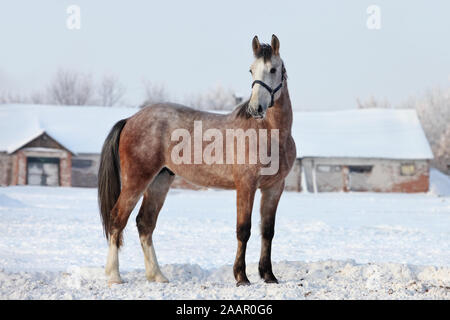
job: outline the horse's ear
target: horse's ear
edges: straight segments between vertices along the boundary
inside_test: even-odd
[[[279,55],[279,52],[280,42],[276,35],[273,34],[272,37],[271,45],[273,52],[275,55]]]
[[[257,55],[260,50],[260,43],[258,37],[255,35],[252,41],[252,46],[254,55],[257,56]]]

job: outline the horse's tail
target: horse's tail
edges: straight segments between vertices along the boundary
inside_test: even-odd
[[[109,133],[103,145],[100,160],[98,175],[98,200],[101,218],[106,239],[109,239],[111,228],[111,212],[120,194],[121,189],[120,172],[119,147],[119,141],[121,132],[126,123],[127,119],[123,119],[115,124]]]

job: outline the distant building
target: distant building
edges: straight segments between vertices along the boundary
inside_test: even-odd
[[[114,123],[135,113],[137,109],[131,108],[79,107],[27,105],[1,105],[0,110],[0,185],[38,185],[88,187],[96,187],[99,156],[103,142]]]
[[[427,192],[429,188],[429,163],[433,155],[418,118],[415,110],[366,109],[329,112],[305,112],[294,116],[293,134],[297,147],[297,155],[301,160],[302,171],[304,175],[305,188],[310,192],[359,191],[382,192]]]
[[[297,146],[297,158],[293,168],[286,180],[286,189],[293,191],[327,192],[340,191],[411,192],[427,192],[429,184],[429,161],[433,156],[414,110],[393,110],[377,109],[328,112],[294,112],[293,136]],[[134,108],[90,107],[20,105],[1,105],[0,110],[0,185],[37,185],[87,187],[96,187],[100,152],[104,140],[110,129],[118,120],[129,117],[140,109]],[[178,177],[173,187],[197,189],[202,189]]]
[[[44,131],[39,133],[35,136],[31,136],[29,140],[24,144],[12,149],[8,152],[0,152],[0,181],[1,185],[36,185],[59,186],[72,186],[71,175],[71,166],[73,153],[50,136]]]

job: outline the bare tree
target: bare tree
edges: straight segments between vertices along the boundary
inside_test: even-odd
[[[105,75],[102,80],[97,89],[98,103],[102,106],[113,106],[119,103],[122,99],[126,91],[124,86],[119,82],[117,77],[112,75]]]
[[[59,69],[55,74],[50,84],[45,91],[36,91],[29,94],[24,94],[6,90],[0,91],[0,103],[21,103],[44,104],[71,105],[90,105],[113,106],[122,103],[122,99],[125,93],[125,87],[121,84],[116,76],[110,75],[105,75],[97,86],[93,81],[91,75],[64,69]]]
[[[28,103],[35,104],[43,104],[48,103],[46,96],[44,93],[37,91],[30,94],[17,93],[17,92],[4,91],[0,93],[0,104],[5,104],[9,103],[9,104],[13,103],[22,104]]]
[[[47,104],[48,102],[48,100],[46,94],[42,92],[38,91],[37,91],[30,94],[27,100],[31,103],[34,104]]]
[[[0,92],[0,104],[18,103],[20,104],[29,102],[26,96],[22,94],[9,91],[5,91],[7,90]]]
[[[73,71],[63,69],[59,69],[48,88],[48,97],[51,103],[62,105],[87,105],[93,103],[94,91],[94,85],[91,76]]]
[[[358,109],[380,108],[384,108],[386,109],[393,108],[387,99],[381,100],[377,100],[373,95],[368,99],[362,102],[360,98],[357,98],[357,103]]]
[[[143,83],[145,92],[143,93],[145,94],[144,103],[140,106],[142,107],[153,104],[158,103],[165,102],[169,100],[169,96],[168,92],[163,84],[157,84],[150,82],[152,81],[144,80]]]
[[[445,147],[443,144],[450,143],[446,135],[450,125],[450,88],[444,89],[436,87],[427,91],[424,97],[415,100],[410,98],[410,106],[416,109],[420,120],[435,157],[432,164],[442,170],[447,170],[446,166],[443,166],[445,154]]]
[[[450,174],[450,124],[447,124],[447,128],[443,134],[441,135],[440,140],[436,148],[437,149],[436,154],[436,159],[437,167],[444,172],[448,174]]]
[[[241,98],[237,97],[231,89],[224,89],[221,85],[217,85],[217,86],[209,90],[204,94],[199,94],[195,96],[188,97],[185,102],[188,106],[202,110],[231,110],[235,107],[238,102],[242,100]]]

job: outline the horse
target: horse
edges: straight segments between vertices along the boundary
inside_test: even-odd
[[[143,199],[136,222],[145,262],[145,275],[149,282],[168,282],[158,264],[152,239],[158,216],[174,178],[179,176],[196,185],[212,188],[236,190],[237,215],[236,226],[237,248],[233,271],[237,286],[250,284],[246,274],[245,253],[251,230],[251,217],[255,193],[259,188],[262,195],[260,204],[261,230],[261,250],[258,270],[261,278],[267,283],[279,283],[272,270],[271,253],[277,207],[285,186],[285,178],[292,168],[296,155],[296,147],[291,134],[293,115],[287,84],[287,76],[284,63],[280,56],[280,40],[272,34],[271,44],[260,43],[256,35],[252,41],[254,60],[250,68],[253,81],[250,98],[236,107],[231,113],[223,114],[200,111],[176,103],[159,103],[147,106],[129,118],[118,121],[106,137],[101,153],[98,176],[98,201],[104,232],[109,246],[105,270],[109,286],[122,283],[119,271],[118,251],[122,243],[122,232],[134,207],[143,195]],[[211,155],[214,161],[207,161],[195,152],[195,147],[208,148],[208,136],[195,143],[178,141],[181,136],[173,133],[195,134],[199,123],[210,134],[209,141],[215,136],[215,142],[220,142],[218,138],[234,130],[244,133],[244,143],[240,149],[235,145],[230,148],[217,145]],[[254,153],[263,149],[261,140],[266,140],[272,154],[278,156],[269,163],[260,159],[252,162],[245,159],[255,159]],[[272,133],[270,141],[264,136],[256,136],[260,143],[255,149],[248,145],[255,136],[252,132]],[[223,152],[229,161],[221,161],[214,157]],[[272,165],[276,169],[271,172],[264,172]],[[245,161],[238,161],[242,153]]]

